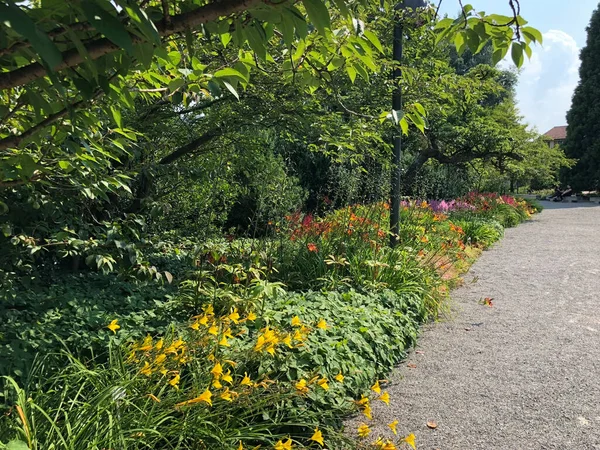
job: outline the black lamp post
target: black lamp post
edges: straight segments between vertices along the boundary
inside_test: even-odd
[[[400,229],[401,179],[401,169],[400,165],[402,150],[402,133],[397,129],[396,134],[393,138],[394,153],[393,154],[393,162],[391,174],[391,197],[390,226],[391,238],[390,243],[393,248],[398,244]],[[399,82],[402,75],[400,66],[402,58],[403,48],[403,29],[402,22],[395,16],[394,30],[393,53],[393,60],[398,64],[394,69],[392,79],[395,85],[392,98],[392,107],[394,111],[400,111],[402,108],[402,94]],[[427,5],[426,0],[403,0],[395,5],[395,11],[413,10],[414,11]]]

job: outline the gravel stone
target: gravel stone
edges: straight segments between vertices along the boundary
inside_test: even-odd
[[[451,312],[439,322],[424,326],[416,348],[391,377],[387,389],[391,398],[389,407],[378,401],[372,402],[373,420],[369,421],[362,415],[349,419],[346,424],[348,433],[356,435],[356,426],[367,422],[373,430],[373,441],[378,435],[393,438],[387,423],[398,420],[398,435],[416,434],[417,449],[600,449],[600,205],[547,203],[545,211],[515,228],[507,230],[504,239],[483,254],[464,277],[464,285],[452,292]],[[493,308],[479,303],[485,297],[493,297]],[[427,428],[427,421],[436,421],[437,429]]]

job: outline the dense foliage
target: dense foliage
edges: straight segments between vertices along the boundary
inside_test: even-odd
[[[600,135],[600,126],[598,122],[598,114],[596,105],[599,99],[598,88],[598,75],[600,71],[600,61],[599,56],[600,44],[599,40],[600,32],[600,10],[596,9],[593,13],[587,31],[587,42],[580,55],[581,65],[579,70],[580,80],[573,96],[571,108],[567,114],[567,137],[564,147],[565,153],[571,158],[577,159],[576,165],[564,174],[564,181],[570,184],[576,191],[585,190],[600,190],[600,145],[598,139]]]
[[[503,226],[515,226],[537,209],[512,197],[473,193],[454,201],[406,203],[403,208],[402,246],[396,249],[387,248],[387,204],[355,205],[318,218],[308,215],[292,215],[267,239],[216,240],[193,246],[188,243],[156,243],[154,259],[172,270],[173,284],[160,288],[123,281],[109,285],[100,281],[111,275],[86,274],[66,276],[62,283],[53,280],[49,291],[30,292],[27,301],[18,297],[2,311],[6,351],[1,356],[3,373],[11,375],[3,396],[14,408],[7,411],[0,423],[0,439],[19,438],[27,448],[136,448],[246,448],[263,445],[316,445],[322,436],[333,449],[351,446],[337,431],[345,414],[356,410],[370,418],[370,400],[390,401],[379,383],[416,340],[419,323],[437,313],[449,282],[467,267],[476,247],[486,248],[502,236]],[[81,301],[94,294],[94,301]]]
[[[457,19],[437,17],[435,9],[395,11],[393,4],[338,0],[271,3],[257,0],[134,0],[67,2],[37,1],[0,1],[0,318],[0,395],[6,406],[0,418],[0,449],[91,449],[126,448],[223,449],[313,447],[352,448],[352,438],[339,432],[344,416],[355,411],[371,417],[370,401],[390,402],[380,383],[415,341],[420,322],[437,316],[446,293],[479,252],[501,238],[504,228],[524,221],[537,208],[508,196],[468,193],[475,186],[550,183],[559,167],[568,164],[560,150],[550,150],[521,124],[513,99],[514,74],[491,67],[509,53],[518,67],[542,36],[521,17],[518,2],[511,1],[512,17],[478,12],[466,4]],[[413,196],[402,203],[399,247],[389,248],[390,139],[397,133],[405,135],[404,192]],[[405,26],[405,58],[401,64],[390,59],[393,27],[399,20]],[[376,444],[388,450],[415,442],[409,429]],[[388,98],[399,88],[405,97],[403,111],[390,111]],[[401,66],[403,76],[395,81],[390,75]]]

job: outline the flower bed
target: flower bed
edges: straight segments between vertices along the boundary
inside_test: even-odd
[[[160,255],[178,254],[173,271],[177,283],[161,311],[178,311],[160,325],[153,316],[152,335],[145,335],[145,318],[129,313],[120,315],[118,310],[105,319],[102,330],[79,323],[73,331],[99,334],[98,343],[109,342],[108,351],[95,344],[80,359],[73,352],[38,360],[27,376],[8,381],[4,396],[10,407],[0,419],[0,442],[16,439],[13,448],[49,449],[129,448],[230,449],[352,448],[352,443],[339,432],[344,415],[357,411],[369,419],[371,401],[390,402],[380,383],[416,341],[419,324],[437,314],[449,284],[466,267],[475,247],[486,248],[502,236],[503,227],[524,220],[535,210],[528,204],[510,197],[474,193],[451,202],[406,202],[401,211],[400,245],[394,249],[387,247],[389,211],[386,203],[350,206],[319,218],[297,213],[272,226],[274,237],[264,240],[223,240],[202,244],[191,250],[188,245],[161,244]],[[415,445],[410,430],[398,430],[397,442],[372,438],[376,448],[389,449]],[[58,353],[60,343],[38,342],[35,347],[46,353]],[[59,326],[69,331],[70,319],[66,314]],[[367,442],[368,427],[357,431]],[[183,315],[190,320],[172,320]]]

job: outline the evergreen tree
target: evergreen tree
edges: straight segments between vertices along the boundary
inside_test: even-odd
[[[578,159],[576,165],[570,170],[564,173],[563,181],[569,184],[576,190],[600,189],[600,9],[596,9],[593,14],[587,30],[587,40],[586,45],[581,52],[580,82],[575,91],[570,110],[567,114],[567,138],[565,144],[565,152],[568,157]]]

